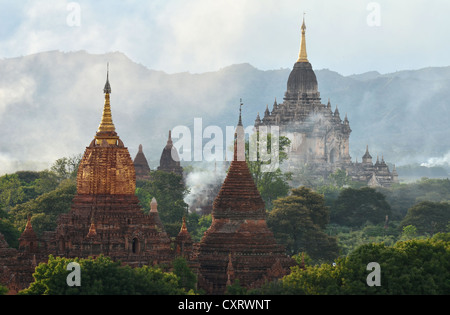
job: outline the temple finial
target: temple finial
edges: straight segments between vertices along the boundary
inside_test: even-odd
[[[107,77],[104,89],[104,93],[107,94],[111,94],[111,87],[109,81],[109,63],[107,63]]]
[[[103,112],[100,124],[96,135],[97,143],[102,144],[104,139],[110,144],[115,144],[118,138],[117,134],[115,131],[115,127],[112,120],[112,117],[110,101],[111,87],[109,81],[109,64],[108,62],[107,71],[107,76],[105,85],[104,90],[105,96],[105,100]]]
[[[242,105],[243,107],[242,99],[240,99],[239,119],[238,124],[236,128],[235,134],[234,149],[234,161],[245,161],[245,139],[244,130],[242,122]]]
[[[239,117],[238,126],[242,126],[242,116],[241,118],[242,114],[242,110],[243,102],[242,104],[242,99],[241,97],[240,102]]]
[[[307,13],[304,13],[303,16],[303,22],[301,28],[302,32],[301,45],[299,56],[299,60],[298,58],[297,62],[309,62],[307,58],[306,43],[306,39],[305,32],[306,34],[305,14]]]

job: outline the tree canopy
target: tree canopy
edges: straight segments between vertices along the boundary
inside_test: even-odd
[[[375,224],[386,221],[386,216],[391,215],[391,209],[383,194],[370,187],[364,187],[359,189],[349,188],[342,190],[335,201],[331,211],[330,218],[331,222],[348,226],[358,227],[368,222]]]
[[[27,289],[23,290],[18,294],[29,295],[161,295],[186,294],[187,292],[180,283],[180,278],[173,273],[165,272],[161,269],[156,267],[145,266],[137,268],[132,268],[129,266],[122,266],[120,262],[114,262],[109,258],[104,256],[100,256],[95,259],[91,258],[85,259],[72,259],[50,256],[47,263],[42,263],[37,266],[33,276],[34,280]],[[71,271],[67,269],[68,263],[75,262],[79,264],[80,268],[80,286],[68,286],[67,279]]]
[[[393,246],[388,246],[383,243],[362,245],[348,256],[336,260],[335,264],[326,264],[311,266],[307,266],[305,270],[295,266],[290,274],[282,279],[282,288],[278,293],[285,294],[379,294],[399,295],[406,294],[448,294],[450,290],[450,233],[445,234],[441,233],[430,239],[398,242]],[[369,274],[367,267],[370,262],[377,262],[380,266],[380,286],[369,286],[366,281]]]
[[[317,193],[306,187],[300,187],[292,190],[289,196],[275,200],[273,209],[269,214],[267,220],[268,225],[272,230],[279,243],[284,244],[291,255],[301,252],[306,252],[314,259],[323,259],[327,260],[334,259],[338,254],[338,248],[336,239],[327,235],[324,230],[329,221],[329,210],[325,205],[323,195]]]

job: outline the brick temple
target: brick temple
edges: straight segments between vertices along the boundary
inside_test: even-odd
[[[269,281],[282,277],[289,272],[289,267],[294,265],[294,260],[286,255],[284,247],[277,244],[273,235],[266,223],[266,214],[265,205],[254,182],[247,165],[244,154],[245,147],[244,130],[240,114],[235,136],[234,155],[225,180],[213,204],[212,217],[212,225],[205,233],[198,246],[198,259],[199,265],[198,286],[210,294],[222,294],[226,291],[226,287],[238,279],[240,285],[246,288],[254,288]]]
[[[151,170],[149,166],[148,162],[143,151],[143,147],[144,146],[140,145],[139,146],[138,152],[133,162],[135,169],[136,176],[136,180],[149,180],[151,176],[150,177]]]
[[[58,218],[56,231],[45,232],[39,239],[34,232],[29,217],[26,227],[19,240],[19,249],[10,248],[0,233],[0,283],[7,286],[11,295],[27,287],[33,281],[32,274],[36,266],[41,262],[46,262],[50,254],[70,258],[78,257],[82,258],[95,257],[102,254],[122,263],[135,267],[145,265],[170,264],[177,255],[185,256],[183,248],[189,249],[186,234],[187,230],[183,229],[174,245],[181,249],[176,252],[172,249],[172,242],[167,234],[159,217],[156,200],[152,199],[150,212],[145,214],[135,193],[136,187],[136,176],[134,164],[127,149],[116,132],[112,119],[110,100],[111,88],[108,75],[104,89],[105,100],[101,122],[94,138],[86,149],[79,166],[77,177],[77,193],[73,200],[69,213],[61,214]]]

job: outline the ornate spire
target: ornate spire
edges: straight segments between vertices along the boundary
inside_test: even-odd
[[[303,21],[301,29],[302,31],[301,48],[300,47],[299,60],[298,58],[297,62],[309,62],[307,58],[306,43],[305,31],[306,31],[305,19],[303,15]],[[305,16],[305,13],[304,14]]]
[[[111,87],[109,81],[109,65],[108,63],[107,77],[104,89],[105,97],[105,102],[101,121],[96,135],[97,143],[101,145],[104,139],[108,144],[112,145],[116,144],[118,137],[115,131],[115,127],[112,120],[112,116],[111,112],[110,101]]]
[[[171,136],[171,130],[169,130],[169,134],[168,139],[166,146],[166,147],[171,148],[172,148],[173,144],[173,142]]]
[[[234,161],[245,161],[245,137],[244,130],[242,122],[242,108],[243,104],[241,99],[240,101],[239,118],[235,133],[234,150]]]
[[[238,126],[243,126],[242,123],[242,107],[244,104],[242,103],[242,99],[240,99],[240,110],[239,108],[240,112],[239,115]]]
[[[104,91],[105,94],[111,94],[111,87],[109,81],[109,62],[107,65],[107,80],[105,84]]]

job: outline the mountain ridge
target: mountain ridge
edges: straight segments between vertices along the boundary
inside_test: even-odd
[[[114,122],[119,135],[128,147],[133,158],[137,151],[139,144],[143,144],[145,153],[152,166],[156,166],[167,139],[168,130],[180,125],[191,127],[196,116],[202,118],[203,126],[216,125],[223,128],[236,125],[239,108],[239,99],[243,100],[243,121],[246,126],[253,125],[257,113],[263,116],[267,105],[271,111],[273,101],[282,102],[290,69],[260,70],[248,63],[229,65],[218,70],[202,73],[183,72],[170,74],[163,71],[150,69],[133,61],[121,52],[94,54],[84,51],[70,52],[53,51],[0,60],[0,122],[2,133],[0,137],[0,174],[32,167],[43,168],[58,158],[82,153],[93,137],[99,124],[103,105],[103,87],[106,77],[106,64],[109,63],[112,90],[111,103]],[[385,74],[374,71],[346,76],[328,69],[315,70],[323,103],[331,102],[333,109],[338,106],[342,119],[346,113],[353,131],[350,137],[350,152],[353,160],[360,160],[368,144],[372,156],[383,155],[386,161],[397,164],[424,163],[433,158],[444,156],[450,149],[448,101],[450,97],[450,67],[429,67],[415,70],[406,70]]]

